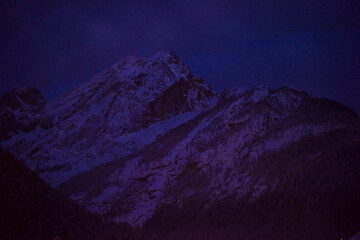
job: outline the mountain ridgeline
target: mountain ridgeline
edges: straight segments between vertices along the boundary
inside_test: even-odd
[[[173,52],[161,51],[150,58],[126,57],[103,72],[57,99],[47,102],[38,91],[31,88],[10,90],[0,101],[0,145],[23,160],[27,166],[53,187],[92,212],[115,222],[126,222],[137,228],[137,237],[143,239],[347,239],[360,229],[360,145],[360,120],[352,110],[335,101],[310,96],[306,93],[290,87],[274,89],[264,86],[249,88],[228,89],[220,93],[213,92],[210,86],[181,62]]]

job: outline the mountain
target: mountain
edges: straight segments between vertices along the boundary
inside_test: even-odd
[[[25,160],[26,164],[54,187],[92,211],[118,222],[124,221],[141,228],[147,239],[311,239],[337,239],[349,237],[360,229],[360,210],[357,203],[360,199],[359,153],[360,145],[360,120],[352,110],[335,101],[310,96],[306,93],[289,87],[274,89],[264,86],[226,90],[216,94],[202,79],[194,74],[171,52],[162,51],[150,58],[127,57],[87,82],[69,92],[62,97],[47,104],[35,129],[29,132],[21,131],[0,144]]]
[[[0,148],[0,208],[1,212],[0,217],[0,238],[4,240],[29,239],[55,239],[56,235],[66,240],[75,239],[112,239],[116,238],[120,239],[125,238],[130,239],[133,235],[132,229],[128,226],[122,225],[107,224],[98,216],[93,215],[87,210],[79,206],[61,194],[54,190],[42,179],[25,166],[23,162],[19,160],[11,154]]]
[[[128,57],[116,63],[108,69],[94,78],[69,92],[65,96],[48,103],[42,114],[37,130],[29,134],[25,131],[5,142],[3,146],[11,146],[13,152],[25,160],[28,166],[43,177],[48,182],[55,186],[81,172],[88,170],[93,167],[139,150],[151,142],[165,131],[193,117],[211,104],[214,94],[206,83],[199,77],[191,73],[185,65],[181,63],[173,52],[162,52],[149,59],[133,57]]]
[[[41,115],[47,103],[41,92],[36,89],[28,87],[24,89],[14,89],[9,91],[4,94],[0,100],[0,141],[8,139],[12,136],[17,134],[21,131],[27,133],[35,129],[38,124],[40,120]]]

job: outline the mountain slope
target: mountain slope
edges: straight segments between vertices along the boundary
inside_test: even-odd
[[[182,124],[156,139],[154,143],[135,153],[123,158],[109,162],[77,176],[59,186],[60,190],[78,200],[88,208],[119,221],[127,221],[134,225],[142,225],[147,219],[151,217],[157,207],[163,204],[175,203],[181,207],[183,199],[201,192],[210,197],[211,201],[235,194],[239,197],[248,196],[252,199],[258,198],[269,189],[265,176],[256,176],[252,170],[254,162],[267,151],[277,151],[288,144],[295,143],[301,139],[311,136],[320,136],[332,131],[352,131],[359,132],[359,120],[352,111],[341,105],[325,99],[310,98],[307,94],[288,88],[284,88],[276,90],[260,87],[244,91],[242,94],[233,96],[223,95],[215,107]],[[270,180],[270,185],[277,185],[279,180],[275,178]],[[195,181],[191,177],[198,174],[201,176],[199,182]],[[349,136],[348,142],[356,141],[356,136]],[[309,157],[303,154],[304,159]]]
[[[146,235],[153,236],[149,239],[297,239],[347,239],[355,233],[360,228],[360,208],[358,202],[360,198],[360,178],[358,173],[360,169],[360,150],[359,132],[333,130],[319,136],[306,136],[277,150],[266,151],[254,162],[246,163],[240,168],[261,183],[262,192],[256,199],[251,191],[241,196],[235,193],[222,198],[211,199],[206,189],[206,175],[198,172],[191,176],[184,176],[171,187],[171,191],[177,191],[177,195],[181,195],[185,186],[189,188],[198,188],[194,195],[183,198],[181,205],[169,203],[158,206],[153,216],[143,225],[143,230]],[[348,141],[353,136],[357,136],[357,141]],[[226,184],[226,178],[230,180],[229,174],[221,184]]]

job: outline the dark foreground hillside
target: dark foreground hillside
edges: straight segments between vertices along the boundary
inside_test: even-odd
[[[51,240],[60,235],[62,240],[95,239],[131,239],[132,231],[130,226],[106,223],[99,217],[93,215],[88,211],[69,200],[61,194],[51,188],[39,177],[30,170],[19,160],[15,158],[12,154],[0,149],[0,240],[15,240],[20,239],[33,240]]]

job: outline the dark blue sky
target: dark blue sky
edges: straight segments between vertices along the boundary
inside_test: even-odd
[[[123,57],[133,55],[149,57],[159,50],[173,50],[190,69],[202,77],[218,92],[228,87],[251,86],[262,84],[273,87],[292,86],[306,91],[312,95],[328,97],[344,103],[360,113],[360,0],[329,0],[273,1],[269,0],[233,1],[133,1],[57,1],[45,1],[34,4],[16,1],[0,5],[0,94],[12,87],[32,86],[40,89],[49,100],[57,97],[91,77]]]

